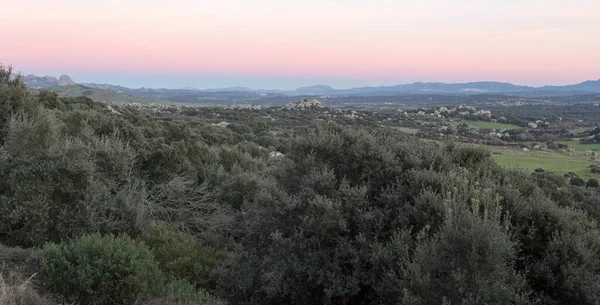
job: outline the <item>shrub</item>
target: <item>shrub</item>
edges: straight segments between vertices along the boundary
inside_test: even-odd
[[[220,258],[224,258],[224,252],[216,250],[210,247],[200,245],[198,241],[192,236],[183,232],[176,231],[165,224],[159,224],[146,234],[141,237],[152,250],[161,268],[165,273],[173,278],[186,280],[198,286],[208,288],[210,280],[209,277],[212,269]]]
[[[35,116],[20,115],[12,117],[9,122],[4,145],[0,147],[0,217],[0,241],[9,246],[40,246],[49,241],[56,242],[94,232],[134,234],[142,230],[146,222],[147,203],[144,183],[131,174],[135,152],[116,137],[98,137],[86,134],[80,136],[85,139],[61,136],[62,125],[50,110],[40,110]]]
[[[156,292],[162,282],[162,274],[149,248],[144,244],[135,241],[126,236],[115,237],[110,235],[104,237],[99,234],[86,235],[75,241],[67,244],[59,244],[49,243],[44,246],[40,261],[41,270],[45,283],[51,291],[62,294],[68,302],[75,302],[85,304],[131,304],[140,295],[148,294]]]
[[[293,139],[284,160],[270,168],[272,183],[261,183],[252,197],[247,198],[236,215],[231,235],[238,243],[219,272],[219,292],[235,304],[517,304],[538,302],[542,304],[592,304],[600,292],[596,277],[600,272],[600,262],[597,258],[600,236],[596,221],[580,210],[573,191],[592,193],[590,189],[569,186],[563,178],[550,173],[539,172],[528,175],[504,169],[495,164],[486,151],[454,144],[440,145],[351,130],[331,125],[317,127]]]
[[[46,90],[42,90],[39,94],[38,99],[40,104],[47,108],[51,109],[58,108],[60,105],[59,97],[58,94],[52,91]]]
[[[514,244],[511,240],[505,225],[501,223],[500,207],[487,207],[483,217],[463,207],[453,207],[440,230],[433,238],[419,242],[415,250],[413,261],[407,264],[406,281],[408,288],[404,290],[406,303],[425,304],[441,304],[445,301],[451,304],[528,304],[526,289],[523,278],[517,275],[513,268],[514,260]]]
[[[599,187],[600,185],[598,179],[592,178],[591,179],[590,178],[586,184],[587,187],[592,187],[590,188]]]
[[[576,186],[585,186],[585,182],[582,178],[576,177],[577,178],[573,178],[570,180],[570,184]]]

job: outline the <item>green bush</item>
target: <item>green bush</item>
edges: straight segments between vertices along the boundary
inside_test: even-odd
[[[210,285],[210,274],[213,268],[220,259],[224,257],[225,252],[201,245],[194,237],[186,233],[177,231],[164,224],[159,224],[146,234],[141,237],[152,250],[160,267],[166,274],[175,279],[182,279],[201,287],[208,288]]]
[[[47,108],[52,109],[58,108],[60,106],[60,102],[58,94],[52,91],[48,90],[43,90],[39,93],[38,97],[39,103]]]
[[[570,184],[576,186],[585,186],[585,182],[582,178],[576,177],[571,179]]]
[[[501,223],[501,208],[488,203],[483,216],[470,210],[459,203],[449,203],[448,215],[439,231],[431,239],[418,241],[413,260],[408,263],[404,275],[406,288],[398,292],[407,304],[441,304],[444,300],[451,304],[528,304],[525,282],[513,269],[515,261],[514,252],[515,243],[511,242],[506,226]],[[389,279],[381,282],[389,284],[396,282]]]
[[[576,196],[586,198],[586,210],[595,205],[593,189],[568,186],[563,178],[547,173],[524,174],[500,168],[485,150],[459,145],[443,145],[368,133],[330,124],[318,126],[306,134],[293,138],[283,162],[276,163],[270,170],[269,183],[258,184],[253,196],[246,198],[234,220],[232,234],[238,244],[219,270],[219,293],[235,304],[527,304],[593,304],[600,292],[598,284],[600,237],[597,222],[580,209],[574,191],[590,193]]]
[[[79,138],[62,135],[63,125],[52,111],[42,109],[32,116],[24,115],[15,115],[9,120],[4,145],[0,146],[0,218],[0,241],[6,245],[27,247],[40,246],[49,241],[58,242],[92,232],[136,234],[144,229],[147,223],[148,209],[144,182],[134,176],[131,170],[134,163],[135,152],[117,137],[98,137],[83,131]]]
[[[104,237],[99,234],[93,234],[84,236],[74,242],[61,244],[48,243],[44,246],[40,260],[41,270],[45,285],[53,292],[60,294],[69,302],[74,302],[82,304],[132,304],[135,299],[141,295],[156,293],[163,281],[163,276],[149,248],[144,244],[135,241],[126,236],[115,237],[110,235]]]

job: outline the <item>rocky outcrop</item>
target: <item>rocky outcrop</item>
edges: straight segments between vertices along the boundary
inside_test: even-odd
[[[323,108],[324,107],[321,102],[315,99],[308,99],[304,98],[297,102],[293,102],[286,105],[286,109],[298,110],[311,109]]]
[[[23,77],[25,84],[31,88],[38,89],[42,89],[47,88],[54,87],[58,86],[58,79],[50,76],[40,77],[33,75],[27,75]]]
[[[41,77],[29,74],[29,75],[24,76],[24,81],[27,86],[31,88],[38,89],[43,89],[61,86],[73,85],[76,84],[69,76],[65,75],[61,76],[58,80],[56,77],[48,76]]]
[[[62,75],[58,80],[58,86],[64,86],[73,85],[76,83],[67,75]]]

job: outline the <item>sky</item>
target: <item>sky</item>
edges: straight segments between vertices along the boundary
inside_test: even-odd
[[[53,75],[69,74],[76,82],[110,83],[132,87],[180,88],[186,86],[205,88],[244,86],[256,89],[287,89],[316,84],[327,84],[337,88],[398,84],[419,81],[463,82],[468,81],[502,81],[525,85],[570,84],[600,78],[600,0],[314,0],[291,1],[283,0],[126,0],[19,0],[0,3],[0,63],[9,64],[24,74]]]

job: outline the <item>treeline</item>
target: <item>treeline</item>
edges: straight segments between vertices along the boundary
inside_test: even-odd
[[[528,175],[499,167],[485,150],[449,143],[426,142],[387,128],[350,126],[324,121],[310,121],[312,113],[284,112],[290,121],[274,123],[268,111],[201,109],[183,116],[155,115],[126,106],[112,108],[85,98],[59,98],[51,92],[32,93],[6,66],[0,72],[0,244],[0,257],[6,262],[3,273],[7,304],[224,304],[595,304],[600,296],[600,199],[598,187],[570,185],[563,177],[541,172]],[[229,124],[215,124],[225,116],[231,118]]]

